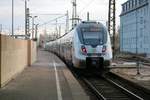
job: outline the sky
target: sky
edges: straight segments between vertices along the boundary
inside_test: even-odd
[[[38,18],[36,18],[35,23],[43,24],[43,23],[53,19],[60,16],[44,15],[40,15],[43,14],[65,14],[67,10],[69,11],[69,15],[71,18],[72,7],[72,3],[71,5],[72,0],[28,0],[28,6],[30,9],[30,13],[31,13],[38,16]],[[102,21],[100,22],[104,23],[107,21],[108,17],[108,1],[110,0],[77,0],[77,12],[81,19],[86,20],[86,13],[89,12],[90,14],[90,19],[93,20]],[[3,30],[11,30],[11,6],[12,0],[0,0],[0,24],[4,25],[3,26]],[[15,26],[15,30],[23,30],[24,28],[24,0],[14,0],[14,16],[15,16],[14,20]],[[119,24],[119,16],[121,12],[121,4],[128,0],[116,0],[116,4],[117,8],[116,7],[117,19],[117,27]],[[63,18],[59,20],[58,19],[58,24],[60,21],[60,23],[64,22],[65,19]],[[48,25],[44,26],[47,27],[51,27]]]

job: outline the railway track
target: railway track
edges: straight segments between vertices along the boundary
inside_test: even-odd
[[[128,82],[123,80],[123,78],[121,83],[120,81],[121,79],[116,78],[115,76],[109,73],[105,74],[105,76],[101,76],[101,74],[89,71],[82,71],[76,70],[71,67],[69,67],[73,74],[78,80],[83,81],[84,84],[88,87],[90,92],[95,95],[98,99],[99,100],[150,100],[150,96],[148,92],[147,94],[144,89],[144,91],[141,91],[142,89],[136,86],[134,88],[132,85],[128,84]]]
[[[136,83],[135,83],[123,78],[122,77],[115,74],[111,72],[110,72],[108,73],[107,73],[105,77],[106,77],[112,80],[123,87],[124,87],[130,91],[136,94],[137,94],[145,100],[150,100],[150,90]]]
[[[141,97],[137,95],[123,87],[112,80],[104,77],[96,77],[98,76],[94,77],[96,76],[93,77],[89,76],[91,77],[87,76],[89,77],[83,77],[82,80],[83,80],[86,85],[87,83],[87,85],[92,92],[93,90],[93,93],[97,96],[99,100],[146,100]]]

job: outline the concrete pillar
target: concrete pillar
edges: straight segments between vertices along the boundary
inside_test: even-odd
[[[28,66],[30,66],[36,61],[37,51],[37,47],[36,42],[35,42],[32,40],[28,40],[28,45],[27,49],[28,47],[27,53],[28,51],[27,55],[28,53]]]
[[[31,66],[31,40],[28,40],[28,45],[27,50],[28,48],[27,52],[28,56],[28,66]]]

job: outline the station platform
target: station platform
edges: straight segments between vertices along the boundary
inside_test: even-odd
[[[149,92],[150,94],[150,66],[144,65],[140,65],[139,69],[139,73],[141,74],[137,74],[138,70],[137,67],[136,62],[128,62],[121,61],[113,63],[111,71],[113,73],[120,77],[122,77],[122,78],[131,82],[137,85],[138,86],[142,87],[143,88]]]
[[[38,50],[38,59],[32,66],[28,67],[14,79],[10,82],[4,87],[0,89],[0,100],[89,100],[89,98],[82,88],[78,82],[71,73],[63,62],[56,56],[55,55],[43,50]]]

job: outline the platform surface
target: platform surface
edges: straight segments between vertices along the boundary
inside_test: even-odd
[[[89,100],[89,98],[86,94],[83,89],[78,82],[71,73],[63,62],[56,56],[55,55],[43,50],[38,50],[38,59],[32,66],[28,67],[21,73],[4,87],[1,89],[0,90],[0,100]]]
[[[135,62],[124,62],[120,63],[120,60],[117,64],[116,61],[112,66],[111,72],[123,78],[136,84],[140,86],[145,88],[150,91],[150,66],[144,65],[140,65],[139,70],[140,74],[137,74],[137,70],[138,72],[137,68],[138,68]]]

